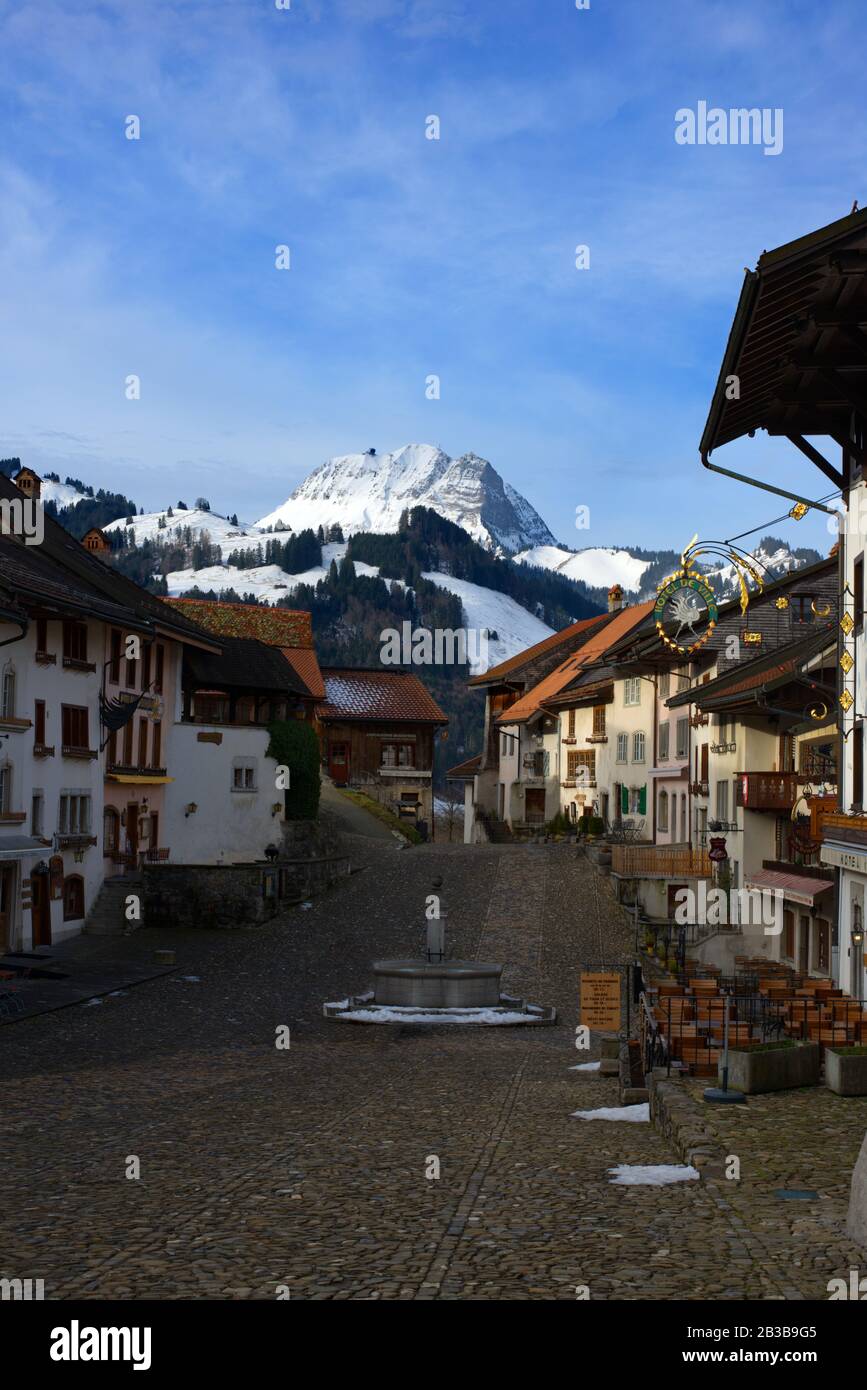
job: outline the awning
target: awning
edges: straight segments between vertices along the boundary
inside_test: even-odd
[[[167,776],[152,776],[133,774],[107,773],[107,780],[123,784],[144,785],[159,785],[173,782],[175,778]]]
[[[667,768],[665,767],[657,767],[648,769],[647,775],[652,778],[660,778],[667,777],[674,780],[689,780],[689,765],[685,763],[680,767]]]
[[[24,836],[0,836],[0,860],[14,859],[21,857],[32,857],[51,854],[51,844],[47,845],[37,838]]]
[[[816,879],[806,875],[769,870],[757,871],[745,878],[744,887],[750,889],[780,891],[785,899],[807,907],[813,907],[817,898],[834,886],[833,881]]]

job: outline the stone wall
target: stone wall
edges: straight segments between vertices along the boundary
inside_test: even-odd
[[[183,865],[150,863],[144,865],[144,921],[151,927],[196,927],[249,930],[262,925],[296,902],[320,895],[351,870],[347,855],[326,851],[335,845],[329,831],[312,822],[287,823],[281,856],[272,863],[263,860],[248,863]]]

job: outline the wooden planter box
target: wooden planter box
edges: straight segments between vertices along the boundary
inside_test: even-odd
[[[729,1088],[749,1094],[769,1092],[818,1084],[820,1072],[820,1047],[818,1043],[800,1043],[792,1047],[777,1047],[772,1045],[762,1049],[729,1049]],[[723,1058],[721,1053],[719,1065],[720,1079],[722,1075]]]
[[[867,1095],[867,1052],[847,1054],[845,1050],[828,1047],[825,1052],[825,1084],[836,1094],[844,1096]]]

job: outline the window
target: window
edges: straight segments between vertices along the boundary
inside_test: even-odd
[[[684,759],[688,757],[688,735],[689,726],[687,717],[679,718],[676,722],[676,751],[675,756],[679,759]]]
[[[636,706],[640,704],[641,700],[641,682],[639,677],[627,678],[624,683],[624,705],[629,706]]]
[[[863,556],[859,556],[855,561],[854,568],[853,588],[854,592],[854,611],[853,616],[857,630],[862,627],[864,614],[864,563]]]
[[[148,690],[151,684],[151,675],[153,648],[153,644],[149,642],[145,644],[143,651],[143,669],[142,690]]]
[[[854,728],[853,743],[853,768],[852,807],[860,808],[863,803],[863,723],[859,721]]]
[[[88,731],[88,708],[62,705],[62,743],[64,747],[79,750],[87,750],[89,746]]]
[[[567,779],[579,781],[585,785],[595,782],[596,775],[595,766],[596,750],[569,750],[567,758]]]
[[[123,737],[122,766],[127,767],[131,767],[133,763],[133,722],[131,718],[123,728]]]
[[[43,617],[36,618],[36,647],[37,653],[47,653],[47,619]]]
[[[2,697],[0,697],[0,713],[4,719],[11,719],[15,717],[15,667],[8,663],[4,669],[2,684]]]
[[[153,725],[153,729],[151,755],[151,767],[158,768],[161,764],[161,721],[156,721]]]
[[[617,746],[616,761],[624,763],[627,761],[628,753],[628,735],[625,733],[618,733],[617,738]]]
[[[141,717],[139,721],[138,760],[137,766],[143,768],[147,766],[148,726],[148,721],[146,717]]]
[[[103,824],[103,851],[106,856],[117,852],[120,847],[120,822],[118,812],[113,806],[105,806]]]
[[[722,744],[728,743],[730,741],[728,736],[729,724],[728,716],[724,713],[720,713],[716,715],[718,734],[717,741]]]
[[[663,790],[660,793],[658,803],[658,829],[664,832],[668,832],[669,828],[669,800],[668,793]]]
[[[121,651],[122,635],[119,630],[113,629],[111,633],[110,646],[110,682],[116,685],[120,685],[121,659]]]
[[[671,679],[671,673],[667,671],[661,674],[659,678],[659,694],[661,699],[668,699],[670,695]]]
[[[132,690],[137,689],[138,685],[140,661],[134,656],[127,656],[125,664],[125,685],[127,689]],[[129,649],[135,651],[140,649],[140,639],[135,636],[129,644]]]
[[[412,744],[387,742],[382,744],[380,766],[386,768],[410,768],[414,766],[414,749]]]
[[[644,815],[646,812],[646,786],[623,789],[627,794],[627,813],[633,815]]]
[[[531,775],[535,777],[546,777],[549,772],[549,755],[547,751],[541,750],[535,750],[532,756],[533,760]]]
[[[644,732],[640,731],[636,731],[633,735],[633,745],[632,758],[633,762],[645,762],[645,753],[646,737]]]
[[[34,728],[35,732],[34,739],[36,746],[45,745],[46,739],[46,706],[44,700],[36,700],[34,706]]]
[[[87,627],[86,623],[66,619],[63,623],[63,654],[64,660],[75,662],[87,662]]]
[[[253,792],[257,790],[256,779],[256,763],[252,760],[236,760],[233,766],[233,775],[232,790],[239,792]]]
[[[576,712],[574,708],[571,708],[568,713],[568,737],[573,738],[575,737],[575,724]]]
[[[164,666],[165,650],[163,644],[157,643],[155,651],[156,658],[155,665],[154,690],[158,693],[162,693],[164,678]]]
[[[12,766],[8,761],[0,765],[0,814],[7,815],[11,813],[12,807]]]
[[[604,704],[593,708],[593,736],[599,738],[605,737],[606,729],[606,708]]]
[[[669,752],[670,738],[670,724],[668,720],[660,724],[658,733],[659,749],[658,755],[660,760],[667,760],[670,756]]]
[[[43,833],[44,815],[44,794],[40,791],[34,790],[32,794],[31,805],[31,836],[42,838]]]
[[[84,879],[79,875],[68,875],[64,880],[63,896],[64,908],[64,921],[77,920],[85,917],[84,904]]]
[[[716,820],[727,822],[729,818],[728,805],[728,797],[729,785],[727,781],[718,781],[716,787]]]
[[[193,698],[193,718],[195,722],[206,723],[228,723],[228,697],[221,695],[211,695],[196,693]]]
[[[91,798],[89,793],[77,792],[63,792],[59,800],[59,834],[64,836],[89,835],[91,822]]]

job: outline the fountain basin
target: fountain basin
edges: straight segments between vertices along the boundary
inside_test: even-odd
[[[454,960],[431,962],[420,959],[395,959],[375,962],[372,967],[375,979],[374,996],[376,1005],[414,1006],[424,1008],[480,1008],[500,1006],[500,980],[504,965],[482,962]]]

